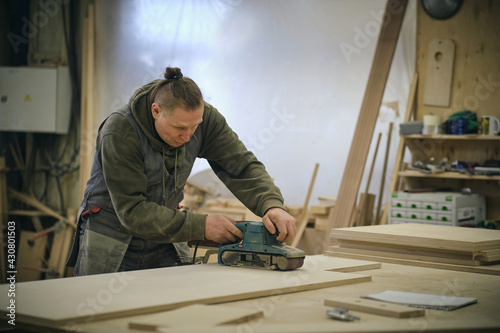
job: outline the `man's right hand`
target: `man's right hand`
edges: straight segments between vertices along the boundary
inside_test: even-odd
[[[215,242],[224,244],[227,243],[233,243],[237,242],[243,238],[243,233],[233,224],[237,223],[232,219],[226,216],[222,215],[210,215],[206,217],[205,228],[205,239],[215,241]]]

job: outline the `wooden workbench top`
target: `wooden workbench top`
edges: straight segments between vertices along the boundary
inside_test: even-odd
[[[204,328],[203,332],[402,332],[458,332],[498,331],[500,327],[500,319],[498,307],[500,298],[500,276],[489,275],[383,263],[380,269],[372,269],[360,272],[372,276],[372,281],[288,294],[224,303],[233,307],[248,309],[258,309],[264,312],[263,318],[253,320],[242,324],[212,328]],[[425,317],[398,319],[353,311],[350,312],[359,316],[362,320],[355,322],[342,322],[329,319],[324,312],[329,308],[323,305],[324,299],[338,297],[356,297],[383,292],[387,290],[392,290],[448,296],[473,297],[478,299],[478,303],[453,311],[426,310]],[[139,319],[145,315],[78,324],[74,329],[86,332],[142,332],[129,329],[127,324],[133,319]],[[164,332],[194,332],[188,321],[185,328],[165,329]],[[196,313],[193,313],[193,322],[196,322]]]

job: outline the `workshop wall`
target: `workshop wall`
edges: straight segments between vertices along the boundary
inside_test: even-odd
[[[469,110],[476,112],[478,116],[485,115],[493,115],[500,116],[500,20],[500,1],[481,0],[477,1],[464,1],[456,15],[447,20],[436,20],[427,15],[420,3],[418,7],[418,27],[417,50],[418,54],[417,69],[423,84],[419,84],[417,106],[417,118],[421,120],[424,115],[430,114],[441,115],[444,120],[456,111]],[[455,43],[455,52],[451,86],[451,97],[449,107],[437,107],[424,104],[424,90],[426,78],[429,44],[434,38],[450,39]]]
[[[283,1],[210,0],[202,2],[173,0],[168,2],[153,0],[149,1],[96,1],[96,74],[97,122],[101,121],[118,107],[127,102],[134,90],[142,84],[161,77],[165,66],[179,66],[185,75],[195,80],[201,88],[207,101],[217,107],[243,141],[265,165],[283,193],[288,204],[303,204],[315,164],[321,164],[310,203],[315,203],[318,196],[336,196],[340,185],[370,70],[386,0],[328,1]],[[416,2],[410,0],[383,100],[393,107],[382,106],[374,133],[384,133],[370,188],[370,193],[378,193],[383,165],[383,150],[390,122],[394,122],[391,151],[396,151],[398,124],[404,115],[410,83],[414,72],[416,31]],[[193,173],[208,169],[207,162],[196,163]],[[389,155],[389,166],[393,165],[394,153]],[[374,146],[366,160],[371,162]],[[385,181],[390,182],[391,167]]]

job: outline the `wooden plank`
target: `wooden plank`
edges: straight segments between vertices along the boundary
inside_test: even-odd
[[[196,304],[165,312],[157,313],[132,319],[129,323],[129,328],[152,331],[156,331],[162,327],[174,328],[178,327],[198,329],[222,325],[235,324],[243,323],[253,319],[259,318],[263,316],[263,311],[255,309],[245,309],[237,308],[225,305],[215,305]]]
[[[371,276],[321,270],[317,260],[310,261],[307,257],[303,267],[292,271],[275,271],[239,268],[213,264],[194,265],[156,269],[105,274],[21,283],[16,284],[16,321],[31,324],[46,325],[67,324],[72,322],[93,321],[168,310],[192,304],[210,304],[262,297],[371,281]],[[8,298],[1,298],[0,303],[0,313],[6,314]],[[1,284],[0,293],[6,294],[9,286]]]
[[[82,65],[82,83],[81,106],[81,128],[80,145],[81,149],[79,178],[80,182],[80,196],[82,199],[87,181],[90,176],[91,168],[93,161],[95,150],[95,141],[97,132],[95,122],[95,105],[94,92],[95,88],[94,84],[95,66],[95,19],[94,4],[89,4],[87,8],[87,16],[84,20],[82,54],[83,54]]]
[[[41,279],[41,270],[43,266],[44,253],[46,248],[47,238],[44,237],[33,240],[33,238],[36,234],[35,232],[27,231],[21,231],[19,243],[18,255],[16,264],[18,268],[17,269],[16,282],[35,281]]]
[[[378,262],[359,260],[355,260],[339,258],[334,258],[330,256],[320,255],[310,255],[306,257],[305,265],[308,270],[319,271],[346,272],[356,272],[361,271],[381,268],[381,264]]]
[[[391,121],[389,125],[388,135],[385,154],[384,161],[383,169],[380,183],[381,183],[379,191],[378,202],[376,211],[375,216],[372,222],[372,224],[378,224],[380,218],[380,214],[384,189],[386,173],[391,141],[393,128],[393,124]]]
[[[291,244],[292,247],[297,247],[298,244],[307,225],[308,221],[308,216],[307,211],[312,191],[315,181],[319,165],[317,162],[314,169],[313,174],[309,187],[305,202],[302,210],[302,214],[303,214],[300,219],[301,220],[297,231],[295,236],[292,241]]]
[[[500,275],[500,264],[494,265],[474,266],[458,265],[442,263],[395,258],[357,254],[347,253],[337,253],[333,250],[325,251],[325,255],[327,255],[342,258],[362,260],[381,262],[388,263],[432,268],[448,270],[483,274],[494,275]]]
[[[363,171],[379,111],[398,37],[408,0],[389,0],[385,10],[384,21],[381,27],[369,77],[358,120],[339,191],[336,207],[329,226],[336,228],[348,226],[358,193]],[[328,236],[325,240],[326,249],[330,241]]]
[[[25,194],[9,188],[9,194],[11,197],[23,202],[41,211],[47,215],[63,221],[74,228],[76,228],[76,223],[70,221],[65,217],[39,201],[32,195]]]
[[[474,258],[484,262],[491,262],[500,260],[500,249],[496,249],[494,250],[481,251],[479,252],[474,254]]]
[[[57,272],[58,276],[51,275],[47,275],[46,279],[58,277],[64,277],[66,268],[66,262],[68,257],[74,234],[74,230],[66,225],[64,225],[61,231],[55,233],[52,242],[50,254],[47,266]]]
[[[360,208],[357,216],[357,220],[356,225],[359,226],[367,225],[371,225],[374,218],[374,214],[373,214],[376,197],[374,194],[366,193],[362,193],[360,197]]]
[[[370,169],[368,179],[366,185],[365,192],[361,195],[360,200],[356,222],[356,226],[367,225],[371,225],[371,219],[373,216],[373,203],[375,199],[374,196],[368,193],[374,168],[382,134],[383,133],[379,133]],[[350,226],[354,226],[350,223],[354,220],[351,219],[349,225]]]
[[[384,247],[379,244],[374,244],[370,246],[364,246],[358,243],[354,246],[348,246],[353,244],[342,243],[337,247],[331,247],[331,250],[337,253],[345,253],[360,254],[374,256],[383,256],[393,258],[413,260],[435,262],[472,266],[478,266],[484,263],[478,260],[473,260],[471,254],[466,255],[438,252],[433,253],[430,249],[429,251],[402,248]]]
[[[390,194],[396,191],[398,186],[399,180],[399,176],[398,174],[401,169],[403,161],[404,154],[406,146],[404,138],[400,138],[396,154],[395,162],[389,187],[385,205],[385,208],[379,221],[379,224],[387,224],[388,214],[388,204],[390,200]],[[407,102],[405,117],[403,122],[409,122],[413,117],[416,106],[416,94],[418,82],[418,75],[416,72],[413,77],[411,85]]]
[[[472,253],[487,250],[491,250],[500,248],[500,230],[494,230],[474,228],[470,228],[424,224],[409,224],[399,224],[383,225],[365,226],[350,228],[341,228],[332,230],[331,237],[339,239],[353,240],[405,246],[410,246],[439,249],[463,252],[467,251]]]
[[[363,312],[397,318],[409,318],[425,316],[425,309],[419,309],[401,305],[365,299],[350,297],[344,297],[340,298],[325,299],[324,304],[325,306],[346,308],[350,310]]]
[[[326,215],[328,215],[333,206],[317,205],[312,205],[309,209],[309,214]]]
[[[425,105],[443,107],[449,107],[450,101],[455,51],[455,43],[450,39],[433,39],[428,46],[428,51],[424,89],[424,96],[423,101]]]

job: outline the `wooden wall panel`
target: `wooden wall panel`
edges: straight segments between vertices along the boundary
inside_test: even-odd
[[[454,112],[467,109],[475,112],[479,115],[500,115],[500,1],[486,0],[464,0],[463,5],[455,16],[447,20],[442,21],[433,19],[425,13],[420,1],[417,2],[417,24],[418,28],[417,41],[417,70],[420,76],[420,83],[418,88],[417,113],[417,119],[422,120],[423,116],[431,113],[442,116],[443,121]],[[424,89],[426,80],[426,68],[428,53],[428,45],[434,38],[449,38],[455,42],[456,48],[451,94],[451,102],[449,108],[427,106],[423,104]]]

